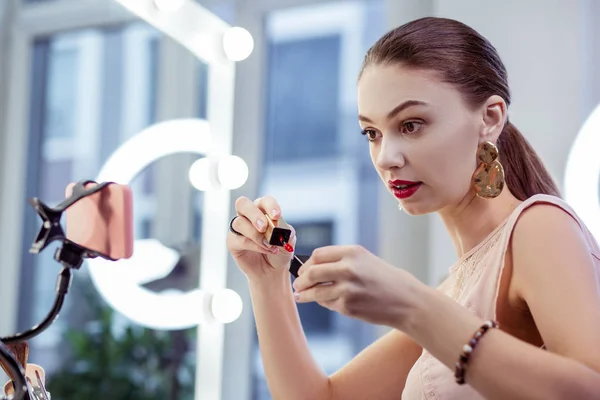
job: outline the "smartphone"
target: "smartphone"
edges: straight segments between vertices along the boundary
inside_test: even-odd
[[[80,246],[113,260],[126,259],[131,257],[133,252],[133,198],[131,189],[126,185],[111,183],[99,191],[81,199],[66,209],[66,238]],[[67,198],[72,195],[76,183],[70,183],[67,187],[65,193]],[[89,183],[85,185],[86,190],[98,183]]]

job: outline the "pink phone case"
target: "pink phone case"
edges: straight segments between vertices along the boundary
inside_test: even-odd
[[[66,235],[67,239],[86,248],[107,256],[114,260],[130,258],[133,252],[133,205],[132,192],[129,186],[112,183],[101,190],[78,201],[66,209]],[[67,185],[66,198],[71,196],[75,183]],[[88,183],[86,189],[97,184],[95,183]]]

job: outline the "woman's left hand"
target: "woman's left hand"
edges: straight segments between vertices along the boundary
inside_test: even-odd
[[[405,323],[418,302],[416,298],[419,288],[424,285],[411,274],[384,261],[360,246],[327,246],[315,250],[308,261],[299,269],[299,276],[293,283],[296,299],[298,303],[315,302],[336,312],[372,323],[399,328]]]

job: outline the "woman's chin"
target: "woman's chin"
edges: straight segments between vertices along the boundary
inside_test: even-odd
[[[411,203],[413,204],[403,204],[401,205],[402,209],[403,212],[411,216],[416,216],[423,215],[427,214],[431,212],[430,210],[427,210],[417,204]]]
[[[439,209],[433,206],[435,205],[429,203],[425,201],[415,201],[411,200],[402,202],[400,204],[403,212],[411,216],[417,216],[424,215],[436,212]]]

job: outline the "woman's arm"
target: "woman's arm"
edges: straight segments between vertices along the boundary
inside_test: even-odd
[[[268,385],[273,399],[296,400],[319,400],[374,399],[398,399],[403,390],[406,378],[413,365],[422,352],[422,348],[405,334],[397,331],[392,331],[365,349],[344,367],[329,378],[318,366],[312,356],[302,329],[288,276],[283,276],[279,282],[266,282],[259,286],[251,283],[250,288],[257,327],[260,349]]]
[[[472,354],[466,370],[465,380],[487,399],[590,399],[600,397],[600,281],[591,256],[579,226],[569,215],[554,206],[537,205],[524,212],[515,228],[512,241],[513,277],[518,291],[530,310],[548,351],[536,348],[497,329],[490,330],[481,340]],[[463,345],[467,343],[483,321],[450,299],[426,287],[422,287],[410,318],[399,327],[453,371]]]
[[[328,377],[318,366],[312,356],[305,336],[303,332],[290,286],[290,279],[288,274],[279,274],[277,282],[250,283],[250,291],[258,336],[258,341],[267,383],[273,399],[298,400],[310,399],[321,400],[330,400],[330,391]]]
[[[407,377],[410,371],[422,352],[422,348],[417,344],[406,334],[398,331],[392,330],[360,353],[343,368],[331,376],[330,380],[331,394],[331,400],[345,400],[349,399],[362,400],[376,399],[381,400],[396,400],[400,398],[404,389]]]

